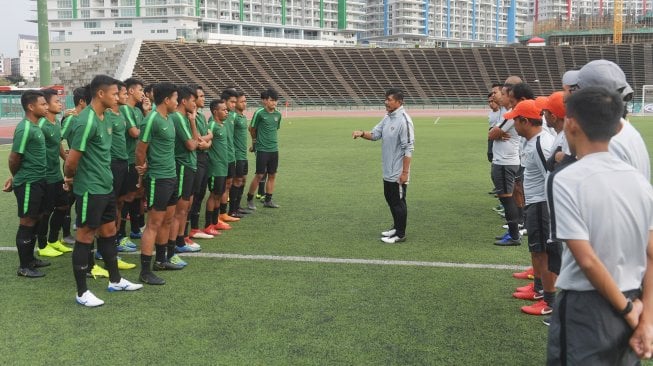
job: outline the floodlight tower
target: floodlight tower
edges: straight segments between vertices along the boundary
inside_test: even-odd
[[[39,68],[40,86],[49,86],[51,83],[51,68],[50,57],[49,34],[48,23],[47,0],[36,0],[37,4],[37,19],[38,31],[39,53]]]
[[[622,0],[615,0],[614,4],[613,33],[614,31],[613,40],[613,44],[622,44],[623,16],[623,5]]]

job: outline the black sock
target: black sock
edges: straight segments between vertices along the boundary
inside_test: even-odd
[[[32,235],[33,227],[23,225],[19,225],[16,236],[16,245],[18,253],[20,265],[21,268],[28,268],[33,258],[33,246],[31,245],[32,239]]]
[[[176,245],[176,241],[174,240],[169,240],[166,247],[166,258],[169,262],[170,257],[171,258],[175,255]],[[182,238],[182,243],[183,241],[183,236]]]
[[[238,197],[240,190],[241,186],[233,186],[233,184],[229,192],[229,212],[232,213],[236,212],[239,207],[238,204]]]
[[[219,209],[219,214],[226,214],[227,212],[227,204],[225,203],[221,203]]]
[[[131,228],[130,229],[132,233],[140,233],[140,229],[141,225],[141,218],[140,211],[141,199],[134,199],[129,205],[130,224]]]
[[[31,238],[29,246],[29,254],[30,262],[36,259],[34,255],[34,250],[36,246],[37,238],[36,232],[37,228],[36,226],[32,227],[31,228]]]
[[[64,218],[62,223],[62,227],[63,237],[66,237],[71,236],[71,232],[70,228],[71,226],[71,222],[70,209],[69,209],[67,210],[66,210]]]
[[[56,242],[59,238],[59,232],[62,226],[64,220],[65,214],[65,210],[55,209],[50,218],[49,227],[49,233],[48,242]]]
[[[93,247],[93,243],[91,243],[89,247],[90,247],[90,249],[88,253],[88,257],[87,261],[89,265],[88,268],[89,273],[91,270],[95,265],[95,251]]]
[[[124,203],[123,207],[120,213],[120,227],[118,231],[117,236],[121,238],[126,236],[126,217],[129,212],[130,204],[130,203],[125,202],[127,203]]]
[[[549,307],[553,308],[555,301],[556,296],[556,292],[550,292],[544,291],[543,294],[544,301],[546,302]]]
[[[219,208],[215,208],[213,211],[212,216],[212,222],[213,224],[217,224],[218,222],[220,211],[220,209]]]
[[[188,218],[185,223],[184,232],[184,237],[188,237],[189,235],[190,224],[190,220]]]
[[[507,222],[509,229],[510,236],[514,239],[519,239],[518,218],[518,209],[515,202],[513,197],[500,197],[500,200],[504,207],[505,211],[505,218]]]
[[[213,225],[213,211],[211,211],[207,209],[205,212],[205,227],[207,227],[211,225]],[[198,220],[199,222],[199,219]]]
[[[92,243],[83,243],[76,241],[73,248],[72,257],[73,271],[77,289],[77,295],[80,296],[88,290],[86,280],[86,274],[90,271],[92,267],[89,262],[89,255],[92,255]]]
[[[117,263],[117,249],[115,243],[115,235],[110,237],[99,237],[97,240],[97,247],[103,258],[106,268],[109,273],[109,277],[111,282],[115,283],[120,282],[121,278]]]
[[[46,214],[40,218],[38,222],[35,227],[36,229],[36,233],[38,241],[38,245],[39,249],[44,249],[47,244],[47,239],[49,220],[50,215]]]
[[[199,213],[191,213],[190,215],[189,213],[189,218],[190,226],[191,230],[195,230],[199,229],[199,217],[200,217]]]
[[[261,196],[265,194],[265,187],[267,180],[267,174],[264,178],[259,181],[258,190],[258,195],[262,195]]]
[[[265,202],[270,202],[272,197],[272,194],[270,193],[266,193],[265,196]]]
[[[140,232],[140,228],[145,226],[145,215],[141,213],[140,209],[141,209],[142,204],[141,200],[135,200],[134,202],[138,201],[138,209],[137,214],[138,220],[137,231]],[[135,232],[137,232],[133,230],[133,229],[131,230]]]
[[[252,201],[254,199],[254,195],[253,194],[249,194],[248,192],[247,197],[247,201]]]
[[[151,268],[152,256],[150,255],[146,255],[142,254],[140,255],[141,263],[141,274],[147,273],[151,272]]]
[[[164,244],[155,244],[155,260],[158,262],[166,262],[167,256],[166,258],[167,243],[162,243]]]
[[[534,277],[534,291],[537,293],[539,293],[543,291],[543,287],[541,278]]]

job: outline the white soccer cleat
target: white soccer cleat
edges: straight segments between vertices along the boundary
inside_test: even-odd
[[[395,235],[396,236],[386,237],[382,237],[381,239],[384,243],[393,244],[403,242],[407,239],[404,237],[399,237]]]
[[[123,278],[121,278],[120,282],[116,283],[114,283],[110,282],[108,286],[108,291],[112,292],[119,291],[135,291],[140,289],[144,286],[141,284],[135,284]]]
[[[104,301],[96,297],[93,293],[88,290],[81,295],[83,296],[76,296],[76,300],[78,304],[88,307],[95,307],[100,306],[104,304]]]
[[[395,229],[389,229],[391,230],[384,231],[381,233],[382,237],[391,237],[395,235],[396,231]]]

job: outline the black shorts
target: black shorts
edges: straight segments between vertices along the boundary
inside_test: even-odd
[[[169,178],[157,179],[146,177],[143,181],[148,208],[152,208],[158,211],[166,211],[167,207],[176,205],[178,198],[177,178]]]
[[[519,165],[500,165],[492,164],[491,176],[495,187],[496,193],[500,195],[503,194],[512,194],[514,189],[515,178],[518,174],[520,167]]]
[[[227,178],[234,178],[236,175],[236,163],[235,161],[233,162],[228,163],[228,167]]]
[[[45,212],[47,186],[45,181],[37,181],[39,182],[26,183],[13,187],[13,191],[17,201],[17,213],[20,218],[26,217],[37,218]]]
[[[68,206],[69,195],[68,197],[69,192],[66,192],[63,188],[63,181],[52,183],[46,183],[46,193],[44,209],[46,213],[51,212],[54,208],[59,207]]]
[[[278,152],[262,152],[256,151],[256,174],[276,174],[278,168],[279,156]]]
[[[196,172],[190,168],[177,163],[176,170],[178,182],[177,183],[178,187],[177,196],[181,199],[188,201],[194,195],[195,183]]]
[[[138,173],[135,167],[135,164],[129,164],[128,167],[127,175],[125,183],[125,188],[127,192],[136,192],[138,189],[137,185],[138,185],[139,174]]]
[[[220,177],[212,176],[214,177],[209,177],[209,184],[208,182],[209,190],[210,192],[218,196],[220,196],[225,192],[226,186],[226,177]]]
[[[116,217],[116,195],[112,192],[108,194],[91,194],[87,193],[83,195],[76,195],[76,200],[75,204],[76,212],[76,226],[81,227],[86,226],[92,229],[98,228],[104,224],[115,221]]]
[[[546,245],[547,260],[548,270],[553,273],[559,275],[561,267],[562,243],[557,241],[549,241]]]
[[[244,177],[248,175],[248,160],[238,160],[236,161],[235,172],[235,177]]]
[[[127,188],[128,172],[129,163],[125,160],[111,160],[111,170],[113,177],[113,186],[114,194],[118,197],[124,196],[128,192]]]
[[[208,154],[204,153],[198,152],[197,157],[197,169],[194,182],[194,195],[203,197],[208,185],[208,176],[207,172],[208,164]]]
[[[525,222],[525,227],[528,233],[528,242],[529,252],[536,253],[543,253],[546,249],[546,243],[548,242],[550,235],[548,204],[544,201],[527,205],[525,208],[526,217]]]

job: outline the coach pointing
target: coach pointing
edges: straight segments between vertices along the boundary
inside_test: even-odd
[[[382,233],[381,241],[391,244],[405,241],[406,237],[407,208],[405,199],[410,170],[411,159],[414,148],[414,130],[413,123],[403,107],[404,94],[401,90],[392,88],[385,92],[385,106],[388,113],[371,131],[354,131],[352,135],[354,139],[361,137],[365,139],[374,141],[382,139],[382,151],[384,194],[392,215],[394,223],[392,228]]]

